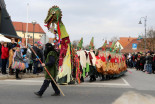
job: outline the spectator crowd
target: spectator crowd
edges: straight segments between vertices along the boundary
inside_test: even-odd
[[[0,70],[1,68],[0,72],[4,75],[8,74],[17,76],[16,77],[16,79],[20,79],[18,75],[20,72],[25,73],[30,73],[37,74],[42,72],[43,71],[43,67],[41,66],[39,61],[36,57],[31,51],[30,49],[25,46],[25,44],[21,43],[20,42],[16,43],[14,38],[12,38],[11,41],[11,43],[4,42],[0,42]],[[40,42],[35,42],[33,47],[32,47],[41,60],[42,62],[43,60],[43,48],[41,44],[38,43]]]
[[[150,51],[146,52],[148,53],[142,53],[142,52],[125,54],[127,67],[130,68],[136,68],[134,69],[138,70],[148,73],[146,74],[151,74],[151,73],[155,74],[155,53]]]

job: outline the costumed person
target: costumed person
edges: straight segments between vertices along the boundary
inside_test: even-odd
[[[17,80],[18,80],[22,79],[19,77],[19,72],[24,70],[25,68],[25,64],[24,60],[23,55],[20,48],[18,47],[17,47],[15,52],[14,53],[13,60],[12,69],[15,69],[16,71],[16,75],[15,75]]]
[[[69,36],[69,34],[68,34],[64,25],[61,18],[62,18],[62,13],[59,7],[57,6],[53,6],[53,7],[49,9],[47,17],[45,20],[45,24],[47,24],[48,31],[49,29],[53,34],[54,32],[55,25],[57,25],[57,31],[59,36],[58,43],[60,43],[60,47],[61,47],[60,51],[59,60],[59,68],[58,75],[57,79],[60,84],[68,84],[71,80],[72,76],[71,78],[71,57],[70,52],[71,52],[70,48],[71,48]],[[51,26],[52,23],[52,28]]]
[[[82,74],[81,79],[80,78],[81,82],[84,82],[84,79],[86,75],[86,55],[87,53],[83,50],[82,49],[83,39],[82,37],[78,44],[77,49],[78,50],[77,53],[78,57],[80,61],[80,70]]]
[[[71,60],[72,64],[71,62],[72,66],[72,74],[73,80],[68,84],[75,84],[75,81],[80,84],[81,81],[80,80],[81,73],[80,70],[80,62],[76,51],[74,47],[72,46],[70,47],[72,48],[71,51],[72,49],[71,54]]]
[[[88,51],[89,63],[89,70],[90,70],[88,74],[90,77],[90,82],[96,81],[97,73],[96,67],[95,66],[96,62],[96,58],[94,50],[94,37],[92,37],[89,47],[90,51]]]
[[[11,66],[12,66],[14,53],[16,51],[16,47],[15,47],[9,50],[9,68],[8,66],[9,70],[9,74],[12,75],[14,74],[14,72]]]
[[[45,63],[42,64],[43,68],[45,65],[47,69],[53,78],[56,79],[57,73],[57,67],[56,62],[58,59],[57,53],[53,46],[51,45],[53,44],[47,43],[45,47],[45,51],[44,53],[45,59]],[[60,92],[58,88],[53,81],[46,71],[45,72],[45,79],[43,83],[43,84],[38,92],[34,92],[34,94],[35,94],[40,97],[41,97],[51,82],[51,84],[52,86],[55,92],[55,93],[51,95],[53,96],[60,96]]]

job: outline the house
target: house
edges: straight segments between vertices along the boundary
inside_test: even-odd
[[[138,38],[128,37],[120,37],[120,39],[116,42],[115,46],[118,47],[120,46],[121,48],[121,50],[125,48],[132,40],[136,39]]]
[[[125,48],[121,50],[121,53],[128,53],[141,52],[145,52],[145,49],[141,47],[138,46],[141,45],[141,41],[137,40],[138,39],[133,39]],[[135,49],[133,49],[133,44],[137,44],[137,48]],[[146,52],[150,50],[146,49]]]
[[[40,39],[41,36],[45,34],[46,34],[40,25],[38,24],[33,25],[32,23],[28,23],[28,34],[29,36],[28,39],[29,37],[33,38],[33,27],[34,29],[34,38],[36,39]],[[21,37],[22,38],[26,38],[26,31],[27,23],[21,22],[13,22],[13,25],[17,33],[17,35]]]

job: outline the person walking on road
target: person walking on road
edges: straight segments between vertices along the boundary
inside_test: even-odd
[[[57,74],[57,64],[56,64],[58,57],[57,53],[53,46],[49,43],[47,43],[46,46],[44,54],[45,58],[45,63],[42,64],[43,68],[45,65],[47,69],[54,79],[56,78]],[[34,92],[34,94],[40,97],[41,97],[51,82],[51,84],[52,86],[55,92],[55,93],[50,96],[60,96],[60,91],[51,78],[45,70],[45,79],[43,83],[43,84],[38,92]]]

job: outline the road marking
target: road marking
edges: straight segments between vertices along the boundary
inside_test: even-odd
[[[102,85],[115,86],[128,86],[130,85],[118,83],[82,83],[82,85]]]
[[[27,82],[31,82],[38,83],[39,81],[39,83],[44,81],[34,80],[2,80],[5,82],[25,82],[23,83]]]
[[[123,80],[123,83],[95,83],[97,82],[94,83],[86,82],[79,84],[71,85],[67,85],[69,86],[84,87],[104,87],[108,86],[109,88],[109,86],[116,87],[114,86],[118,87],[122,86],[123,87],[131,87],[131,86],[124,78],[120,78]],[[38,80],[3,80],[3,82],[15,82],[19,83],[17,82],[22,83],[30,83],[35,85],[36,83],[36,85],[42,83],[43,83],[43,79],[42,81]]]
[[[126,85],[131,86],[124,78],[121,78],[124,82]]]

